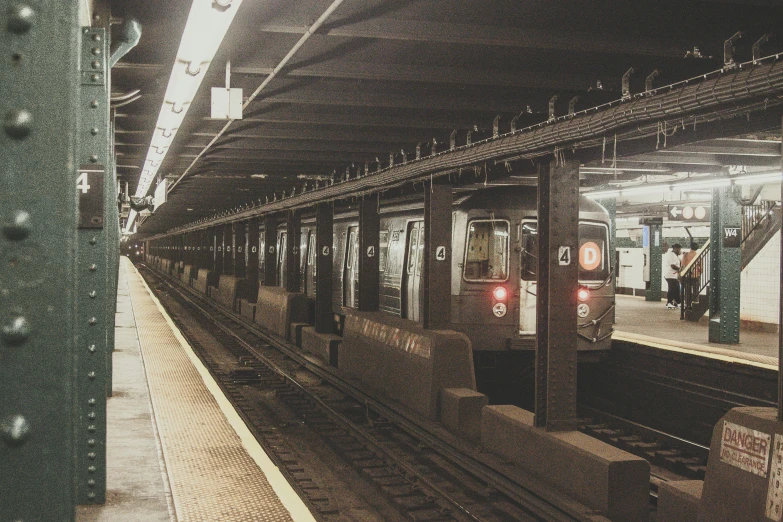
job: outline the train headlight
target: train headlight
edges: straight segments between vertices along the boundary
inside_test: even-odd
[[[502,286],[497,286],[493,291],[493,297],[498,301],[505,301],[507,297],[507,290],[506,288]],[[504,314],[502,315],[505,315],[505,311]]]
[[[507,308],[505,304],[503,303],[496,303],[493,307],[493,313],[496,317],[501,318],[505,316],[507,312]]]
[[[589,297],[590,293],[588,289],[583,287],[579,288],[577,296],[578,296],[579,301],[586,301]]]
[[[579,318],[585,318],[589,315],[590,311],[590,309],[588,305],[584,303],[582,303],[578,305],[577,309],[577,313]]]

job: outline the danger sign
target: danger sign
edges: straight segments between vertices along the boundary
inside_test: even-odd
[[[752,473],[766,478],[767,476],[771,437],[769,434],[765,433],[732,423],[724,421],[723,431],[721,441],[720,458],[723,462]]]
[[[588,271],[594,270],[601,265],[602,259],[602,255],[600,247],[594,242],[587,241],[581,246],[579,252],[579,261],[582,268]]]

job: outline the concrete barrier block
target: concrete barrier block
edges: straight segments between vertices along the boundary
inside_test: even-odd
[[[191,280],[195,277],[196,271],[192,265],[185,265],[182,273],[181,274],[181,280],[185,285],[191,286]]]
[[[752,520],[756,521],[781,519],[780,501],[783,484],[778,475],[781,465],[782,454],[783,423],[777,419],[777,408],[763,407],[738,407],[730,410],[714,425],[703,489],[700,500],[698,518],[699,522],[725,522],[743,520]]]
[[[241,296],[241,292],[245,280],[232,275],[221,275],[219,278],[218,286],[213,296],[218,303],[233,311],[237,310],[236,302],[237,298]]]
[[[447,330],[426,330],[417,322],[404,319],[382,312],[366,312],[350,311],[346,314],[343,332],[343,341],[339,353],[339,368],[374,390],[400,402],[418,413],[433,420],[437,420],[440,390],[444,388],[461,388],[476,389],[471,342],[467,336],[459,332]]]
[[[213,273],[206,269],[199,269],[196,278],[193,283],[194,288],[207,296],[208,291],[209,283],[212,278],[211,275]]]
[[[522,469],[615,521],[630,521],[647,520],[648,514],[650,469],[647,461],[576,431],[562,432],[549,432],[534,426],[534,414],[511,405],[485,406],[482,411],[481,444],[483,448],[514,463]]]
[[[482,410],[488,403],[488,396],[467,388],[448,388],[441,390],[440,413],[441,422],[447,429],[460,436],[474,442],[478,442],[481,435],[481,422]]]
[[[669,522],[696,522],[698,518],[698,513],[704,482],[699,480],[687,480],[685,481],[676,481],[660,482],[658,489],[658,499],[657,508],[658,520]]]
[[[301,333],[303,328],[310,325],[308,323],[300,322],[295,322],[290,324],[290,338],[293,343],[297,346],[301,348],[302,344],[301,337]]]
[[[339,354],[342,338],[332,334],[325,334],[317,333],[314,327],[310,326],[304,326],[301,330],[301,346],[302,350],[313,355],[333,367],[338,367],[339,361]]]
[[[283,338],[290,340],[290,324],[294,322],[306,322],[308,313],[307,298],[303,293],[289,293],[284,288],[259,285],[257,307],[255,317],[256,323]]]
[[[246,318],[251,321],[254,321],[255,317],[256,305],[250,302],[246,299],[238,299],[240,315]]]

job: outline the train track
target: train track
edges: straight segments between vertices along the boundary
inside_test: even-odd
[[[396,509],[400,519],[421,521],[598,520],[603,518],[587,508],[555,492],[549,491],[500,460],[456,440],[436,425],[423,426],[420,420],[412,420],[403,412],[382,404],[305,357],[296,349],[179,284],[174,284],[145,269],[145,279],[157,281],[157,288],[169,290],[162,302],[198,354],[262,445],[320,520],[347,520],[339,507],[340,501],[329,494],[330,488],[319,482],[319,473],[310,468],[300,449],[290,445],[275,427],[275,419],[259,407],[259,396],[272,393],[299,422],[383,496]],[[214,340],[230,357],[215,355],[215,347],[204,338]],[[182,311],[197,319],[197,328],[181,317]],[[206,337],[193,331],[200,327],[209,332]],[[181,311],[176,310],[169,300],[174,300]]]

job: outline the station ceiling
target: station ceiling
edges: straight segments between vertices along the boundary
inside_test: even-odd
[[[499,0],[345,0],[310,39],[214,145],[204,150],[227,122],[210,119],[210,87],[225,86],[225,63],[231,61],[231,87],[243,87],[245,98],[257,88],[333,0],[244,0],[159,172],[174,181],[189,171],[169,194],[169,200],[140,226],[141,233],[156,233],[254,201],[262,201],[364,169],[388,165],[392,153],[396,162],[414,157],[417,145],[428,154],[435,139],[439,150],[448,149],[453,130],[459,145],[491,136],[496,116],[500,133],[547,121],[552,97],[556,116],[565,115],[573,98],[578,111],[622,98],[622,77],[631,67],[630,93],[645,91],[645,79],[657,69],[654,86],[668,85],[724,67],[724,42],[739,31],[743,34],[733,43],[736,62],[752,60],[752,45],[765,35],[771,35],[761,47],[762,56],[783,52],[783,3],[776,1],[701,1],[611,2]],[[142,22],[142,41],[112,69],[112,90],[115,97],[139,89],[142,98],[116,109],[116,149],[119,178],[134,193],[147,152],[192,0],[113,0],[112,15],[117,22],[132,17]],[[761,169],[780,169],[780,96],[762,116],[744,124],[731,123],[702,141],[643,150],[609,142],[600,157],[586,160],[586,166],[605,166],[608,153],[613,169],[582,174],[585,187],[615,180],[719,171],[730,165]],[[528,179],[529,165],[517,161],[503,168],[506,175],[494,173],[491,182],[506,183]]]

